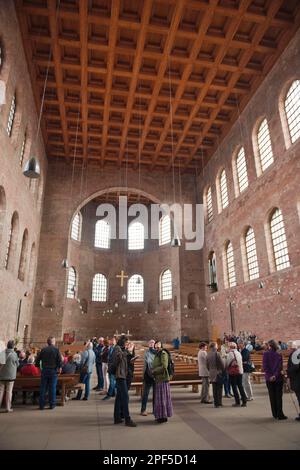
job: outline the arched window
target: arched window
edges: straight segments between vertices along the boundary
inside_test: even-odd
[[[22,281],[24,281],[25,277],[25,273],[27,261],[28,249],[28,231],[26,228],[23,235],[22,244],[19,266],[18,274],[18,278]]]
[[[71,238],[76,241],[80,241],[81,237],[82,220],[82,216],[80,212],[76,213],[74,217],[73,217],[71,229]]]
[[[4,225],[5,216],[6,212],[6,197],[4,189],[1,185],[0,187],[0,246],[1,248],[2,237]]]
[[[9,234],[6,253],[5,262],[5,268],[7,269],[14,270],[16,256],[18,239],[19,229],[19,217],[17,212],[14,212],[13,216],[12,216]]]
[[[165,300],[172,299],[172,274],[170,269],[166,269],[168,270],[163,271],[160,277],[160,300]]]
[[[216,256],[214,251],[213,251],[209,253],[208,261],[209,281],[209,286],[213,292],[218,290],[217,281],[216,262]]]
[[[99,273],[98,273],[94,276],[93,280],[92,293],[92,301],[102,302],[106,302],[107,300],[107,279],[103,274]]]
[[[243,192],[248,186],[248,179],[246,161],[244,149],[242,146],[238,153],[236,159],[236,168],[238,185],[239,193]]]
[[[127,286],[128,291],[127,294],[127,298],[128,302],[143,302],[144,300],[144,281],[143,277],[137,274],[134,274],[129,278]]]
[[[295,80],[290,87],[287,93],[284,105],[287,120],[291,143],[294,143],[300,136],[300,80]]]
[[[76,295],[76,271],[74,267],[70,267],[68,271],[68,275],[67,292],[67,298],[74,299]]]
[[[103,220],[100,220],[96,222],[95,231],[95,247],[98,248],[109,249],[110,247],[110,225],[107,221]]]
[[[249,227],[245,235],[245,245],[246,251],[247,267],[249,281],[255,279],[259,277],[259,269],[256,248],[256,244],[254,231],[252,227]]]
[[[13,97],[11,103],[10,110],[8,118],[7,126],[6,130],[9,137],[11,137],[13,125],[14,120],[15,116],[16,106],[16,97],[15,93]]]
[[[29,265],[28,284],[30,290],[31,288],[32,290],[34,281],[36,264],[36,247],[35,243],[33,243],[31,249],[30,260]]]
[[[3,63],[3,51],[1,43],[0,44],[0,71]]]
[[[171,242],[171,220],[169,216],[170,215],[165,215],[160,219],[159,224],[159,245],[163,245],[167,244]]]
[[[19,159],[20,165],[22,168],[25,153],[26,143],[26,134],[25,132],[21,148],[20,157],[20,161]]]
[[[273,212],[270,219],[270,227],[274,258],[277,271],[289,267],[290,263],[287,243],[284,224],[283,218],[281,210],[277,208]]]
[[[228,198],[227,181],[225,169],[223,169],[220,175],[219,181],[220,199],[220,204],[221,202],[220,208],[221,210],[225,209],[228,205],[229,201],[228,202]]]
[[[138,222],[133,222],[129,224],[128,235],[128,249],[131,250],[140,249],[144,249],[144,226],[142,223]]]
[[[235,287],[237,283],[236,282],[236,277],[234,260],[234,256],[232,244],[229,240],[225,250],[226,260],[227,280],[228,287]]]
[[[268,124],[265,118],[260,125],[257,134],[257,147],[258,151],[261,170],[262,172],[266,170],[274,161],[272,148],[269,130]]]
[[[208,223],[212,221],[213,219],[213,212],[212,197],[212,193],[211,186],[209,186],[206,193],[206,209],[207,221]]]

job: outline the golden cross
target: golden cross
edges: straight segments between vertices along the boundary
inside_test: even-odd
[[[123,270],[121,270],[121,274],[120,275],[116,275],[117,278],[121,278],[121,287],[125,286],[124,285],[124,279],[129,277],[127,275],[126,276]]]

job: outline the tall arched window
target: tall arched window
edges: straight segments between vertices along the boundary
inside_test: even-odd
[[[133,222],[129,224],[128,235],[128,249],[131,250],[140,249],[144,249],[144,225],[140,222]]]
[[[109,249],[110,247],[110,225],[107,221],[103,220],[100,220],[96,222],[95,231],[95,247],[98,248]]]
[[[94,276],[93,280],[92,293],[92,301],[102,302],[106,302],[107,300],[107,279],[103,274],[99,273],[98,273]]]
[[[18,274],[18,278],[22,281],[24,281],[25,277],[25,273],[27,261],[28,249],[28,231],[26,228],[23,235],[22,244],[19,266]]]
[[[3,230],[6,211],[6,197],[4,189],[1,185],[0,187],[0,246],[1,248]]]
[[[258,151],[261,170],[262,172],[266,170],[274,161],[272,148],[269,130],[268,124],[265,118],[260,125],[257,134],[257,147]]]
[[[236,168],[238,185],[239,193],[243,192],[248,186],[248,178],[246,162],[245,154],[244,149],[242,146],[238,153],[236,159]]]
[[[13,97],[11,103],[10,110],[8,118],[7,126],[6,130],[9,137],[11,137],[13,125],[14,120],[15,116],[16,106],[16,97],[15,93]]]
[[[169,216],[170,215],[166,215],[162,216],[159,222],[159,245],[163,245],[167,244],[171,242],[171,220]]]
[[[234,260],[234,256],[232,244],[229,240],[225,249],[226,261],[227,277],[227,281],[228,287],[235,287],[237,283],[236,282],[236,277]]]
[[[0,44],[0,71],[3,63],[3,51],[1,43]]]
[[[227,181],[225,169],[223,169],[220,175],[219,183],[220,185],[220,194],[221,206],[221,210],[226,208],[227,207],[229,202],[228,198]]]
[[[255,236],[254,231],[252,227],[249,227],[245,235],[245,245],[246,251],[247,267],[249,281],[255,279],[259,277],[259,269],[257,256]]]
[[[8,240],[5,261],[5,268],[7,269],[14,270],[16,257],[19,229],[19,217],[17,212],[14,212],[13,216],[12,216],[9,235]]]
[[[144,281],[143,277],[138,274],[134,274],[129,278],[127,286],[127,298],[128,302],[143,302],[144,300]]]
[[[208,258],[208,266],[209,282],[209,286],[213,292],[218,290],[217,281],[216,261],[216,256],[214,251],[211,251]]]
[[[28,283],[29,289],[32,289],[33,287],[34,279],[35,275],[36,263],[36,247],[35,243],[33,243],[31,249],[29,266]]]
[[[213,212],[212,197],[212,193],[211,186],[209,186],[206,193],[206,209],[207,221],[208,223],[212,221],[213,219]]]
[[[294,143],[300,136],[300,80],[295,80],[290,87],[287,93],[284,105],[287,120],[291,143]]]
[[[168,270],[163,271],[160,277],[160,300],[165,300],[172,299],[172,274],[170,269],[166,269]]]
[[[80,241],[81,237],[82,220],[82,216],[80,212],[76,213],[74,217],[73,217],[71,229],[71,238],[76,241]]]
[[[22,167],[25,153],[26,143],[26,132],[25,132],[22,144],[20,153],[20,157],[19,162],[21,167]]]
[[[76,295],[76,271],[74,267],[70,267],[68,271],[67,291],[67,298],[74,299]]]
[[[277,271],[289,267],[290,263],[287,243],[284,224],[282,213],[280,209],[276,208],[273,212],[270,219],[270,227],[274,258],[276,269]]]

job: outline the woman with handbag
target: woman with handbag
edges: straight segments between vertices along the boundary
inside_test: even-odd
[[[235,342],[230,342],[229,345],[230,350],[227,356],[226,362],[226,366],[233,392],[235,400],[235,403],[231,406],[237,407],[241,406],[246,408],[247,404],[247,398],[242,382],[243,372],[243,368],[242,357],[240,353],[237,349],[237,346]],[[240,404],[242,399],[242,405]]]
[[[210,383],[211,381],[213,389],[214,407],[219,408],[222,404],[222,391],[224,380],[224,375],[225,369],[223,361],[220,355],[217,350],[217,344],[213,342],[209,344],[209,351],[207,354],[206,362],[209,375]]]

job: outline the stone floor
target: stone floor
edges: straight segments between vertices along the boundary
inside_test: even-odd
[[[224,407],[216,409],[211,405],[200,404],[198,394],[192,393],[189,389],[172,387],[174,415],[167,424],[156,424],[152,414],[145,417],[139,415],[140,407],[139,399],[131,391],[130,408],[132,417],[138,424],[137,428],[126,428],[122,425],[113,425],[113,399],[102,402],[102,396],[93,391],[89,401],[85,402],[70,401],[63,407],[58,407],[54,410],[39,411],[35,406],[18,404],[14,405],[14,412],[0,414],[0,449],[44,450],[57,449],[131,450],[144,449],[151,450],[172,449],[180,450],[191,449],[195,450],[234,449],[281,449],[300,450],[300,423],[295,421],[296,411],[291,395],[284,393],[284,412],[290,418],[285,421],[275,421],[270,416],[270,406],[264,384],[254,386],[255,400],[248,403],[247,408],[231,408],[232,399],[223,399]]]

